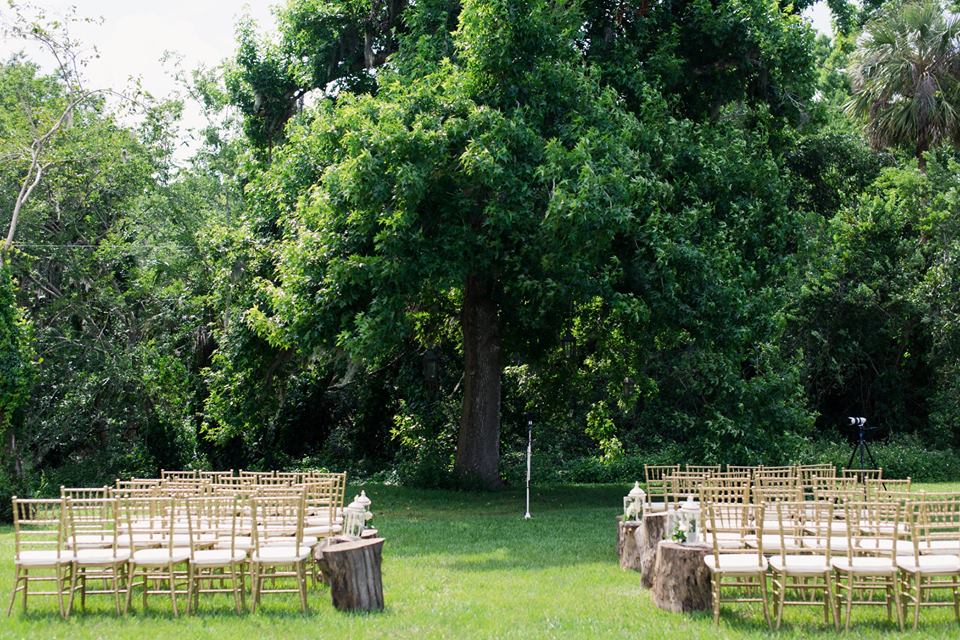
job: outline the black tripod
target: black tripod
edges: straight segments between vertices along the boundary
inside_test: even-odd
[[[864,469],[865,459],[868,459],[873,466],[872,468],[880,468],[868,447],[865,435],[868,430],[866,418],[862,417],[848,417],[849,425],[858,427],[858,434],[857,441],[851,453],[847,466],[848,469],[853,469],[853,462],[859,455],[859,469]]]

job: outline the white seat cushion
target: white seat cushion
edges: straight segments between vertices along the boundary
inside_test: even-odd
[[[919,573],[922,575],[939,575],[960,574],[960,556],[946,555],[928,555],[919,557],[919,565],[914,557],[908,556],[902,556],[897,558],[898,567],[903,570],[910,573]]]
[[[246,551],[251,549],[253,545],[252,537],[248,536],[236,536],[234,539],[234,548],[240,550]],[[222,537],[215,543],[214,547],[217,549],[229,549],[231,545],[229,537]]]
[[[222,549],[200,550],[195,551],[190,559],[191,563],[198,566],[226,566],[234,563],[243,562],[246,558],[246,554],[244,550],[235,549],[232,555],[229,549]]]
[[[827,573],[831,570],[831,566],[827,561],[826,556],[812,555],[788,555],[783,558],[779,555],[775,555],[769,559],[769,565],[774,572],[796,575],[814,575]]]
[[[118,548],[115,554],[111,549],[93,548],[89,549],[78,549],[76,556],[76,561],[79,566],[99,566],[110,565],[125,562],[130,558],[130,553],[128,549]]]
[[[183,547],[176,547],[172,549],[143,549],[134,552],[131,562],[134,564],[150,566],[164,566],[171,563],[179,563],[188,560],[190,556],[190,549]]]
[[[932,555],[955,555],[960,554],[960,540],[935,540],[927,542],[921,542],[920,547],[920,553]]]
[[[304,535],[319,536],[326,536],[340,533],[342,529],[342,525],[319,525],[317,526],[309,526],[304,528]]]
[[[67,547],[74,547],[79,549],[84,548],[96,548],[111,547],[113,544],[113,536],[104,534],[81,534],[67,539]]]
[[[719,554],[719,566],[717,566],[716,557],[712,554],[705,556],[704,560],[709,569],[714,572],[733,574],[743,574],[745,575],[759,573],[765,571],[767,567],[767,561],[752,553],[746,553],[742,554]]]
[[[864,575],[876,575],[880,576],[894,573],[898,570],[889,558],[869,557],[854,557],[852,564],[848,558],[844,557],[842,558],[836,558],[832,560],[832,566],[838,571]]]
[[[53,567],[71,563],[74,558],[74,554],[68,550],[63,550],[58,553],[56,550],[26,550],[20,552],[19,556],[15,559],[15,564],[25,567]]]
[[[258,553],[254,553],[251,558],[251,561],[263,564],[290,564],[304,560],[309,557],[310,552],[310,548],[306,546],[297,547],[289,546],[271,546],[269,547],[261,547]]]

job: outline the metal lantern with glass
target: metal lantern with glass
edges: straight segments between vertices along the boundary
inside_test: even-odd
[[[623,503],[624,511],[623,516],[625,522],[631,520],[639,521],[642,520],[646,494],[640,486],[637,480],[634,486],[623,499]]]
[[[344,509],[343,535],[359,538],[363,532],[366,526],[366,509],[364,504],[359,501],[360,496],[355,496],[354,500]]]
[[[678,528],[684,532],[684,538],[682,542],[685,544],[697,544],[699,541],[699,526],[700,508],[698,503],[694,500],[693,496],[689,496],[682,506],[678,509],[677,524]]]

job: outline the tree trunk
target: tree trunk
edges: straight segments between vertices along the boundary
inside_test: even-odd
[[[643,515],[639,544],[641,580],[641,586],[648,588],[652,588],[658,567],[656,564],[658,544],[668,537],[668,531],[670,516],[669,512],[648,512]]]
[[[659,608],[673,612],[710,611],[712,601],[710,575],[703,558],[712,551],[708,545],[685,545],[664,541],[658,544],[657,559],[657,572],[652,588],[653,601]]]
[[[381,611],[384,607],[384,600],[381,571],[383,538],[373,538],[346,542],[330,545],[323,549],[324,576],[329,580],[332,600],[336,609],[343,611]]]
[[[501,384],[501,340],[498,308],[493,296],[493,284],[487,279],[475,275],[467,276],[461,315],[464,355],[464,394],[461,421],[454,470],[462,481],[469,484],[479,484],[487,488],[495,488],[500,485],[499,470],[499,452]]]

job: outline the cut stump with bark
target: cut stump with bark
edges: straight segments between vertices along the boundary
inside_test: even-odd
[[[663,512],[650,512],[644,513],[638,535],[641,578],[641,585],[646,588],[652,588],[657,570],[656,562],[657,548],[660,542],[668,537],[669,512]]]
[[[381,571],[383,538],[371,538],[334,543],[322,549],[321,566],[330,586],[333,604],[336,609],[343,611],[381,611],[384,607],[384,600]]]
[[[640,542],[640,529],[642,522],[630,520],[624,522],[622,516],[617,516],[617,549],[620,567],[623,570],[631,569],[637,571],[641,571]]]
[[[713,550],[708,545],[698,544],[685,545],[669,541],[661,541],[658,546],[656,563],[657,568],[652,591],[653,601],[659,608],[673,612],[705,611],[711,609],[711,587],[709,571],[704,561],[704,557]]]

